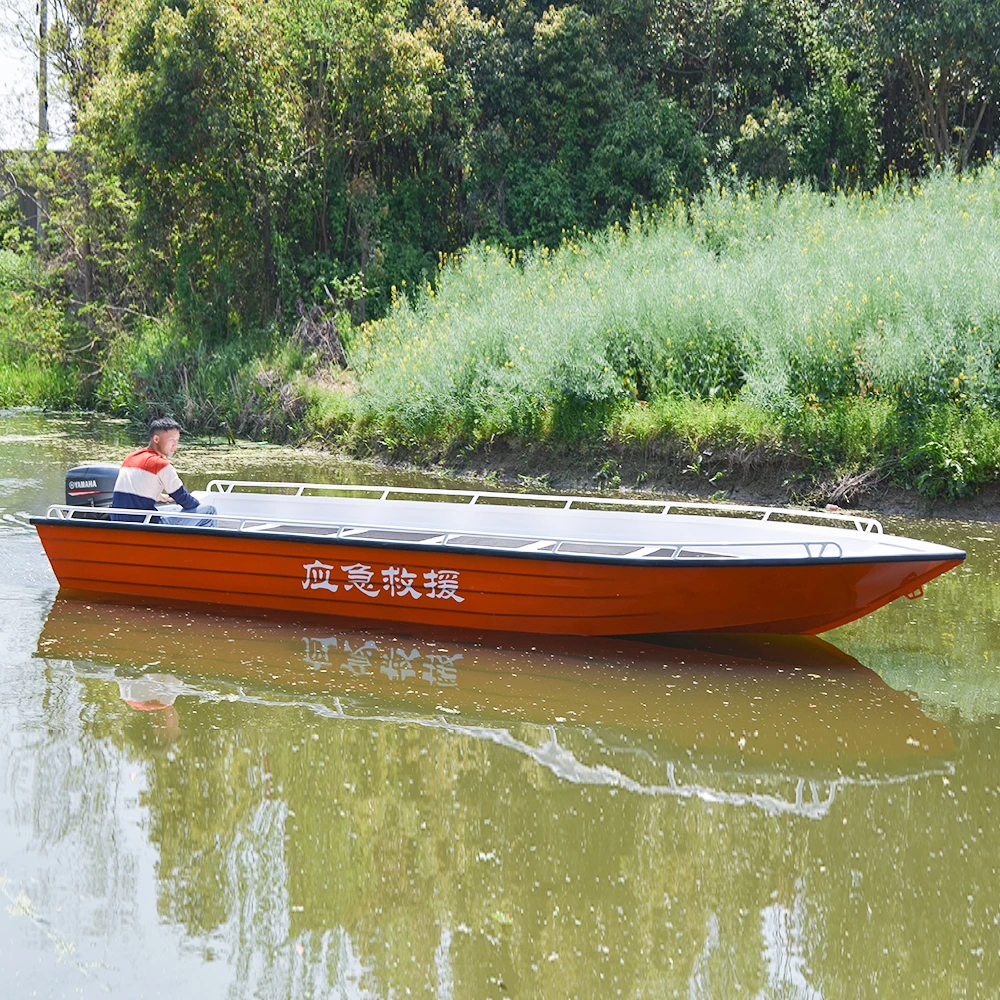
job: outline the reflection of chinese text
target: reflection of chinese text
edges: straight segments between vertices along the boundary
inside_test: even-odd
[[[342,669],[356,675],[372,674],[373,670],[372,657],[379,651],[375,643],[369,640],[359,647],[352,649],[345,642],[345,650],[348,654],[346,660],[341,665]]]
[[[405,680],[416,676],[416,671],[419,666],[420,652],[414,647],[408,654],[405,649],[397,648],[392,648],[384,656],[384,661],[381,667],[381,673],[392,680],[401,679]]]
[[[381,675],[392,681],[405,681],[418,678],[429,685],[437,687],[457,687],[457,664],[462,658],[462,654],[425,653],[415,647],[408,648],[393,646],[384,649],[372,640],[353,644],[345,639],[341,641],[336,638],[304,637],[306,662],[313,668],[323,670],[333,666],[353,675]]]
[[[405,567],[393,566],[380,570],[381,585],[377,582],[372,565],[357,563],[338,567],[342,576],[332,582],[331,573],[335,571],[335,567],[318,561],[302,565],[306,575],[302,583],[302,589],[338,591],[342,584],[344,593],[354,590],[370,598],[377,598],[382,592],[393,598],[421,599],[452,600],[460,604],[466,599],[459,592],[460,571],[447,569],[432,569],[422,574],[422,580],[418,580],[418,574]]]
[[[437,654],[432,654],[425,657],[422,664],[423,670],[421,677],[430,684],[441,687],[448,687],[457,686],[457,672],[454,664],[462,658],[461,653],[448,656]]]
[[[307,664],[316,668],[322,668],[331,664],[330,653],[331,647],[336,651],[338,644],[337,637],[321,638],[305,637],[306,649],[305,659]]]

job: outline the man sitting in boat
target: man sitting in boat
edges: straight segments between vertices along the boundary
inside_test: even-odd
[[[114,487],[112,507],[116,509],[156,510],[156,501],[173,502],[180,505],[185,514],[215,515],[217,509],[212,505],[201,503],[185,489],[171,462],[180,440],[181,427],[173,418],[163,417],[151,421],[149,445],[128,455],[123,462]],[[205,516],[199,519],[162,515],[155,519],[161,523],[185,526],[215,526],[214,518]],[[110,519],[118,521],[139,521],[143,518],[113,512]]]

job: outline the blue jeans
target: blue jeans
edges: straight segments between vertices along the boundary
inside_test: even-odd
[[[216,527],[216,521],[211,517],[204,517],[198,520],[188,517],[180,517],[164,515],[160,517],[160,522],[164,524],[191,527],[195,526],[204,527]],[[206,503],[200,503],[197,507],[186,510],[182,513],[187,514],[215,515],[217,511],[214,506]]]

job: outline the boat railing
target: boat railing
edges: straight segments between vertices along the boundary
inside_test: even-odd
[[[883,525],[876,519],[848,513],[767,506],[672,500],[609,498],[586,495],[579,496],[483,491],[469,491],[431,488],[307,483],[303,482],[227,480],[217,479],[208,482],[207,491],[226,494],[248,492],[296,497],[349,495],[380,501],[412,499],[433,502],[465,503],[471,505],[531,506],[568,510],[624,510],[634,513],[666,514],[679,513],[707,516],[741,518],[768,521],[820,523],[848,525],[863,533],[883,534]]]
[[[526,534],[462,531],[439,531],[427,528],[387,528],[385,524],[347,523],[220,514],[210,515],[172,511],[100,508],[99,517],[114,513],[128,515],[129,522],[167,530],[177,526],[211,527],[235,532],[265,532],[272,535],[310,536],[343,541],[379,542],[434,547],[456,547],[525,553],[577,555],[589,558],[666,560],[751,558],[763,549],[776,558],[781,549],[802,553],[789,558],[836,559],[843,557],[841,545],[831,541],[768,540],[720,542],[659,542],[619,540],[597,540],[585,537],[547,536],[540,533]],[[52,504],[46,513],[49,518],[94,522],[95,508]],[[165,516],[170,518],[170,523],[163,522]]]

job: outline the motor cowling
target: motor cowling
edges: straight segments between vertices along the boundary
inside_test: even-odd
[[[120,469],[120,465],[109,463],[92,463],[75,467],[67,471],[65,483],[65,501],[67,505],[94,507],[112,507],[114,486]]]

